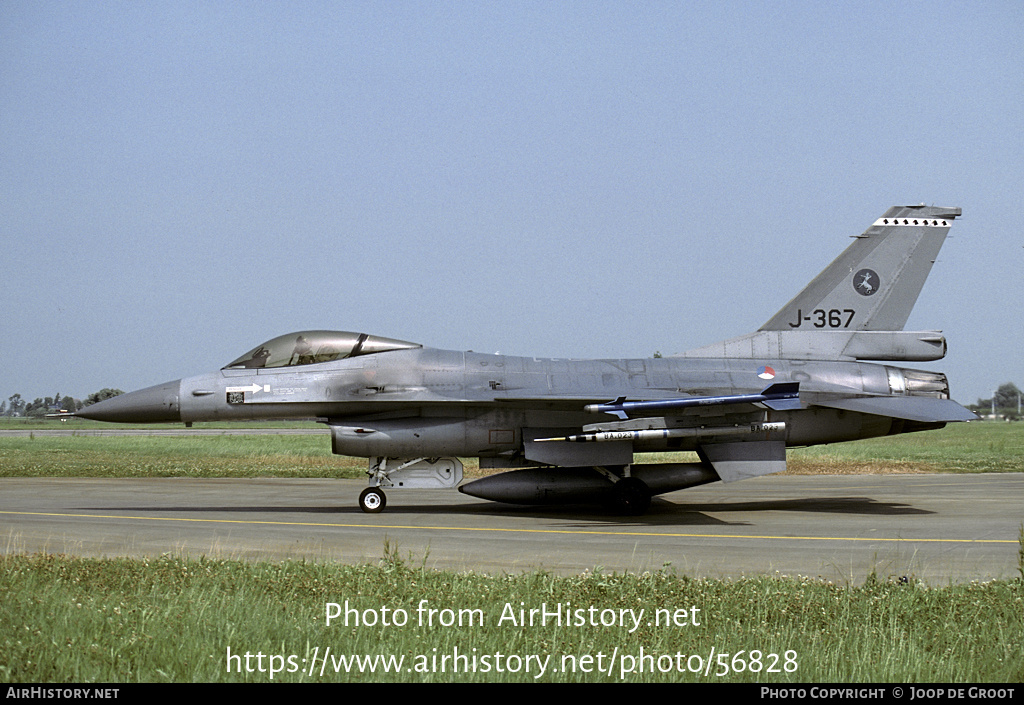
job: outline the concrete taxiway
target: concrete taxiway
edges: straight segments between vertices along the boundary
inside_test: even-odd
[[[726,485],[718,483],[657,497],[644,517],[616,517],[591,507],[536,508],[488,503],[452,491],[410,490],[389,492],[386,512],[366,515],[355,504],[364,482],[314,479],[136,479],[20,478],[0,479],[0,547],[5,553],[42,551],[89,556],[133,556],[171,554],[248,559],[306,559],[355,563],[380,560],[386,541],[414,563],[436,568],[502,573],[541,569],[564,575],[599,568],[607,572],[652,571],[666,566],[691,577],[735,577],[777,573],[859,583],[873,570],[881,579],[906,576],[933,584],[1018,577],[1019,534],[1024,512],[1024,474],[977,475],[773,476]]]

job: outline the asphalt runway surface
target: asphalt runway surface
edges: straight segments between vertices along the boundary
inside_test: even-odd
[[[355,563],[380,561],[386,542],[414,565],[497,574],[539,569],[562,575],[590,570],[643,572],[668,567],[683,576],[735,578],[760,574],[815,577],[842,583],[861,583],[872,570],[882,579],[906,577],[933,585],[1018,577],[1019,534],[1024,516],[1024,474],[941,475],[770,476],[729,484],[716,483],[657,497],[644,517],[619,517],[590,506],[543,508],[499,504],[468,497],[453,490],[401,490],[388,492],[388,508],[378,515],[360,512],[356,500],[365,483],[357,480],[148,478],[144,479],[0,478],[0,547],[5,552],[46,552],[90,556],[154,556],[164,554],[264,560],[299,559]]]

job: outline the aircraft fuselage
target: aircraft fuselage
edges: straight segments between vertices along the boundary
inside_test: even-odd
[[[586,413],[583,407],[619,396],[650,400],[759,392],[771,380],[800,382],[800,397],[805,403],[834,396],[910,394],[903,369],[874,363],[675,358],[583,360],[521,357],[423,348],[394,351],[295,368],[229,369],[182,379],[124,395],[79,415],[102,420],[187,422],[301,418],[319,418],[344,431],[335,435],[334,452],[363,457],[421,455],[429,456],[494,457],[515,453],[523,444],[522,429],[547,429],[551,434],[614,421],[609,415]],[[796,411],[723,409],[713,420],[706,413],[677,416],[681,426],[688,421],[704,426],[758,419],[786,422],[785,442],[789,447],[846,441],[911,429],[889,417],[817,406]],[[634,452],[694,450],[698,443],[696,437],[634,441]],[[944,375],[927,372],[933,382],[923,394],[948,397]]]

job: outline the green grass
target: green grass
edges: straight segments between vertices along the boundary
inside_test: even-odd
[[[79,418],[63,420],[32,417],[0,417],[0,430],[115,430],[119,428],[170,429],[185,429],[182,423],[134,424],[116,424]],[[198,422],[193,425],[197,429],[236,429],[249,427],[256,428],[301,428],[324,429],[323,424],[312,420],[260,420],[239,422],[226,421],[220,422]]]
[[[1024,581],[1011,581],[932,588],[869,579],[857,587],[769,576],[731,581],[690,579],[665,571],[635,575],[606,575],[596,571],[568,578],[536,573],[492,577],[426,569],[407,563],[386,541],[380,565],[346,566],[300,562],[268,563],[165,557],[154,559],[81,559],[49,555],[0,557],[0,681],[37,682],[270,681],[271,655],[281,656],[273,681],[533,682],[534,672],[498,673],[494,655],[550,657],[542,682],[734,681],[759,682],[1020,682],[1024,677]],[[568,604],[580,610],[646,610],[640,626],[576,625],[501,623],[503,612]],[[309,676],[310,659],[330,654],[404,657],[401,672],[363,672],[335,673],[332,665]],[[454,672],[451,659],[442,673],[441,655],[477,655],[478,672]],[[360,616],[326,624],[326,605],[347,602]],[[441,625],[442,610],[475,610],[473,623]],[[683,612],[679,624],[657,624],[649,617],[657,608]],[[713,653],[727,656],[712,659],[711,676],[688,671]],[[436,612],[434,625],[421,624],[417,610],[422,601]],[[386,607],[392,622],[402,609],[409,620],[402,626],[381,626]],[[227,650],[236,655],[252,654],[249,673],[240,657],[228,671]],[[638,673],[641,653],[652,656],[644,673]],[[492,670],[482,673],[485,654],[492,657]],[[583,655],[593,658],[587,674]]]
[[[348,478],[365,477],[366,460],[332,455],[329,435],[279,436],[219,436],[150,436],[110,437],[102,436],[16,437],[0,439],[0,477],[317,477]]]
[[[367,460],[333,455],[327,434],[310,435],[190,436],[159,437],[155,436],[110,437],[106,436],[33,436],[0,438],[0,477],[146,477],[150,476],[223,477],[303,477],[364,478]],[[791,450],[788,456],[790,473],[911,472],[1024,472],[1024,423],[989,423],[952,424],[941,430]],[[638,455],[638,462],[695,462],[695,453]],[[463,459],[468,476],[479,473],[477,459]],[[101,428],[117,428],[105,423]]]
[[[950,424],[940,430],[898,435],[803,448],[792,448],[787,451],[787,474],[916,473],[943,472],[962,473],[969,472],[1024,472],[1024,423],[986,422]],[[667,462],[670,456],[653,454],[643,456],[643,462]],[[678,454],[671,459],[678,462],[694,462],[696,454]]]
[[[789,457],[798,465],[802,463],[823,465],[849,463],[878,468],[883,471],[885,466],[903,466],[920,471],[947,472],[1024,472],[1024,423],[989,422],[951,423],[941,430],[907,434],[788,451]]]

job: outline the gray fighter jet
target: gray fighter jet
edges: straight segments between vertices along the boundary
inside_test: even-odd
[[[643,513],[655,495],[715,481],[729,482],[785,470],[787,448],[936,429],[977,416],[950,399],[946,375],[879,362],[927,362],[943,358],[947,344],[940,331],[902,331],[950,226],[962,209],[921,206],[891,207],[800,293],[756,332],[667,358],[578,360],[504,356],[428,348],[415,343],[360,333],[317,330],[283,335],[261,344],[217,371],[162,384],[100,402],[74,415],[91,419],[121,422],[184,422],[315,417],[330,427],[334,453],[368,458],[369,485],[358,500],[365,512],[383,511],[386,491],[407,488],[454,488],[478,498],[520,504],[603,503],[627,515]],[[636,454],[695,450],[697,462],[636,463]],[[463,484],[462,457],[478,457],[481,468],[504,471]]]

